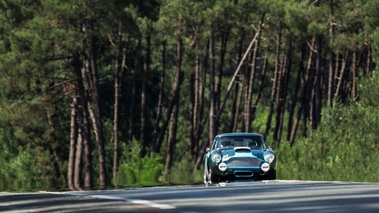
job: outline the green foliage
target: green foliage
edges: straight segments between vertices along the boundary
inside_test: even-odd
[[[278,178],[283,179],[322,180],[358,181],[379,182],[379,164],[377,160],[379,157],[377,150],[379,145],[379,140],[377,136],[377,132],[379,128],[379,112],[378,108],[379,100],[371,95],[379,90],[379,80],[376,76],[369,80],[363,80],[359,83],[366,89],[362,88],[361,101],[354,105],[346,106],[337,103],[333,109],[324,110],[322,122],[319,127],[311,137],[298,140],[292,148],[286,143],[282,143],[281,147],[276,151],[278,159],[277,165],[278,169]]]
[[[171,168],[171,173],[167,175],[170,177],[168,178],[170,183],[177,184],[188,184],[201,182],[203,177],[203,174],[201,170],[195,170],[194,167],[194,162],[189,153],[186,152],[176,156],[176,159]]]
[[[116,180],[117,185],[124,186],[143,186],[160,185],[160,177],[162,176],[163,172],[164,165],[162,156],[156,155],[152,157],[146,156],[140,159],[140,146],[137,140],[132,140],[129,145],[124,143],[121,148],[122,151],[121,158]]]
[[[4,147],[5,141],[1,140],[0,142],[1,146],[1,150],[5,154],[0,156],[0,162],[3,164],[0,168],[0,181],[1,179],[0,191],[30,191],[42,187],[41,172],[39,167],[37,166],[36,161],[35,154],[31,148],[27,146],[23,147],[19,147],[18,150],[12,150],[8,147]]]
[[[186,151],[190,142],[188,125],[191,118],[190,108],[193,89],[190,80],[196,69],[201,73],[199,77],[204,83],[204,107],[201,111],[204,125],[200,140],[207,140],[209,93],[209,37],[212,31],[215,37],[215,69],[222,71],[222,87],[219,94],[222,100],[231,78],[248,43],[255,33],[261,17],[265,14],[259,58],[268,53],[268,69],[261,100],[254,115],[253,132],[265,132],[275,56],[279,37],[283,32],[281,52],[283,56],[291,43],[292,53],[287,65],[290,69],[289,91],[286,101],[294,94],[295,76],[301,63],[306,66],[309,50],[305,46],[304,54],[301,46],[310,42],[310,37],[317,36],[320,40],[320,67],[324,90],[327,86],[326,69],[331,50],[345,58],[347,66],[351,66],[350,54],[355,51],[359,57],[358,74],[363,70],[368,77],[374,65],[363,65],[367,63],[377,64],[379,57],[379,22],[377,1],[372,0],[334,1],[333,27],[334,31],[333,44],[329,44],[330,12],[328,1],[269,0],[207,1],[180,0],[126,1],[117,0],[105,1],[42,0],[28,1],[0,1],[0,163],[0,187],[22,188],[65,185],[69,144],[70,104],[72,97],[62,92],[65,87],[76,83],[69,63],[73,53],[80,53],[84,68],[88,68],[88,30],[92,32],[95,37],[101,107],[104,124],[104,139],[110,142],[113,134],[114,74],[116,60],[120,65],[124,59],[121,87],[120,104],[121,116],[119,126],[121,140],[141,135],[141,85],[147,84],[146,101],[147,120],[144,131],[147,141],[153,141],[151,130],[155,124],[161,72],[165,70],[164,93],[162,99],[162,118],[166,115],[172,96],[173,74],[178,63],[176,44],[179,38],[183,43],[183,60],[181,65],[185,75],[180,96],[180,108],[177,138],[169,181],[173,183],[189,183],[201,181],[203,172],[194,169],[194,161]],[[288,179],[358,180],[377,181],[377,173],[369,173],[378,170],[376,162],[378,143],[376,133],[378,126],[379,89],[377,73],[371,80],[361,80],[358,86],[359,97],[346,105],[338,104],[332,109],[324,109],[322,123],[310,138],[298,139],[293,147],[283,144],[278,150],[278,177]],[[140,157],[140,146],[136,140],[121,146],[121,158],[117,181],[121,186],[162,184],[163,178],[165,145],[159,155]],[[220,131],[229,131],[231,95],[218,123]],[[108,142],[106,149],[106,169],[110,183],[113,161],[113,144]],[[97,183],[98,163],[98,150],[94,144],[93,159],[94,182]],[[348,76],[341,85],[347,93],[352,88],[350,72],[346,72]],[[222,68],[220,58],[221,48],[226,48]],[[144,65],[149,65],[149,74],[143,76]],[[250,66],[247,61],[240,73],[248,71]],[[243,119],[242,105],[240,105],[239,122]],[[267,136],[268,145],[274,145],[271,140],[272,134]],[[241,121],[236,131],[241,131],[242,125]],[[89,23],[93,24],[93,29],[87,29]],[[258,71],[263,67],[258,60]],[[240,80],[240,91],[245,92]],[[327,95],[322,90],[321,100]],[[257,71],[256,82],[261,77]],[[285,116],[283,132],[287,124]],[[146,38],[151,38],[150,47]],[[165,58],[162,51],[165,43]],[[145,57],[149,51],[151,58]],[[158,127],[158,131],[167,131]]]
[[[299,37],[303,37],[307,35],[308,33],[308,29],[307,29],[309,22],[309,20],[305,18],[307,10],[305,5],[299,5],[293,1],[288,1],[288,2],[285,6],[286,13],[285,14],[284,20],[285,22],[288,26],[292,26],[291,30],[295,35]]]

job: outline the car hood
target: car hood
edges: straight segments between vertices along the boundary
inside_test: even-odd
[[[220,150],[222,155],[229,155],[229,157],[256,157],[262,159],[263,159],[263,155],[264,151],[263,149],[251,149],[248,147],[235,147],[233,148],[229,148]]]

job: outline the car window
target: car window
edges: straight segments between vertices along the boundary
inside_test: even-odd
[[[256,149],[265,148],[264,142],[262,137],[258,136],[227,136],[223,137],[220,137],[214,145],[216,146],[213,148],[225,148],[244,147],[248,147],[252,149]]]

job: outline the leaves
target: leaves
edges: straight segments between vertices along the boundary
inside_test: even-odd
[[[130,148],[123,145],[122,149],[124,153],[123,153],[120,166],[118,171],[117,180],[117,184],[123,186],[138,185],[142,185],[147,186],[156,185],[160,183],[160,178],[163,173],[164,165],[163,158],[158,155],[151,157],[146,156],[141,159],[140,156],[140,147],[138,141],[134,140],[130,143]]]
[[[296,145],[292,149],[285,145],[278,150],[278,160],[280,165],[278,169],[280,178],[290,179],[295,178],[306,180],[330,180],[353,181],[379,181],[379,177],[376,172],[379,168],[379,164],[374,159],[379,157],[377,150],[379,143],[377,135],[379,113],[377,104],[378,99],[373,99],[371,94],[365,90],[378,91],[379,79],[375,77],[368,79],[364,79],[360,83],[365,85],[360,98],[363,100],[356,105],[345,106],[338,103],[334,109],[325,110],[323,119],[318,129],[311,137],[298,141]],[[375,106],[372,105],[375,101]]]
[[[111,164],[114,99],[113,85],[115,69],[120,69],[120,110],[119,135],[124,151],[121,156],[122,161],[119,170],[121,185],[158,182],[162,172],[163,159],[168,153],[164,143],[157,157],[141,157],[134,153],[139,153],[138,139],[145,132],[146,147],[149,152],[154,145],[155,136],[162,134],[163,143],[167,142],[168,134],[163,124],[170,107],[174,75],[178,66],[176,45],[178,40],[183,42],[181,67],[185,77],[180,89],[178,132],[175,136],[174,163],[171,181],[197,180],[187,173],[192,172],[195,158],[199,158],[209,140],[206,136],[210,109],[210,82],[216,82],[219,86],[215,100],[216,111],[247,46],[257,31],[260,18],[264,15],[260,45],[255,59],[250,49],[232,88],[233,97],[226,101],[227,110],[221,113],[217,127],[219,131],[230,131],[232,122],[237,130],[243,129],[242,123],[247,82],[254,61],[255,70],[252,88],[252,100],[260,96],[252,119],[254,132],[265,132],[270,114],[271,95],[278,91],[283,93],[280,97],[283,109],[277,120],[283,119],[283,124],[280,128],[279,170],[278,177],[289,178],[331,179],[336,178],[357,179],[351,175],[357,170],[348,168],[347,158],[358,165],[375,160],[378,141],[376,135],[378,115],[378,77],[374,69],[379,57],[378,3],[373,0],[333,1],[334,14],[332,18],[329,1],[264,0],[253,1],[247,0],[229,1],[172,0],[132,1],[113,0],[107,1],[42,0],[28,1],[0,1],[0,146],[1,150],[0,161],[13,170],[1,170],[0,177],[8,180],[15,175],[22,181],[21,175],[34,175],[36,179],[47,182],[65,177],[70,133],[70,104],[77,90],[76,80],[72,73],[73,56],[78,55],[78,70],[83,73],[84,82],[88,84],[91,57],[96,56],[98,74],[100,109],[104,122],[104,134],[108,149],[105,154],[107,163]],[[299,117],[299,131],[294,131],[299,140],[292,149],[287,145],[286,140],[293,125],[290,111],[299,109],[300,103],[303,108]],[[324,108],[328,95],[327,87],[334,88],[339,82],[341,89],[333,108]],[[23,173],[15,168],[28,162],[33,155],[37,156],[36,173]],[[367,180],[377,180],[368,176],[368,171],[377,168],[376,163],[367,166]],[[360,79],[357,88],[358,97],[352,97],[356,78]],[[276,74],[281,88],[270,87]],[[279,143],[270,139],[274,137],[272,132],[268,131],[269,144],[274,145]],[[90,88],[84,92],[90,103],[93,93]],[[142,105],[146,107],[146,120],[141,122]],[[313,126],[310,130],[310,118],[321,117]],[[197,123],[197,128],[189,130],[190,122]],[[210,69],[216,73],[215,79],[210,79]],[[315,38],[315,45],[311,46],[310,38]],[[330,24],[335,31],[329,34]],[[331,72],[335,72],[331,79],[327,78]],[[215,36],[210,46],[210,35]],[[91,44],[94,51],[88,54]],[[213,47],[211,59],[209,47]],[[91,137],[95,139],[95,133],[91,131]],[[100,164],[95,161],[93,168]]]

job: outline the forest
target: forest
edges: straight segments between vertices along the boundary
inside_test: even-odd
[[[226,132],[256,132],[262,134],[277,154],[277,179],[357,181],[379,182],[378,150],[379,110],[379,76],[376,65],[379,58],[379,5],[376,0],[148,0],[64,0],[0,0],[0,132],[0,191],[69,190],[107,189],[125,187],[201,183],[203,175],[202,161],[206,148],[210,146],[215,135]]]

